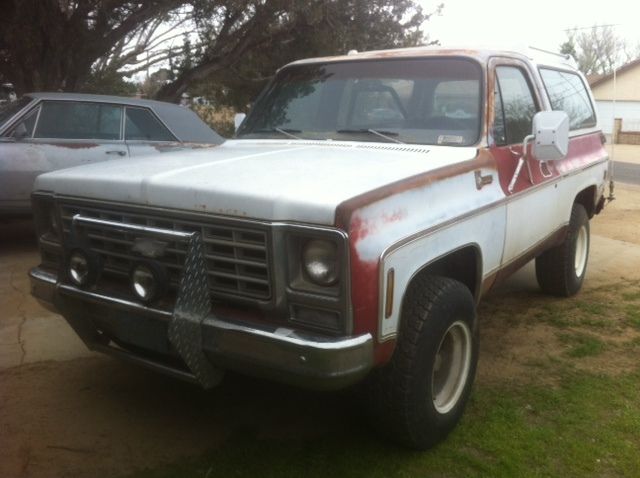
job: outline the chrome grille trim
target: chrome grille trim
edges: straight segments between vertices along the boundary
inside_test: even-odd
[[[173,287],[177,287],[187,251],[184,239],[198,232],[203,241],[212,298],[226,298],[233,297],[266,301],[270,300],[272,295],[270,236],[268,228],[255,225],[231,225],[218,220],[186,220],[175,217],[167,217],[135,210],[103,208],[99,206],[61,202],[59,206],[64,238],[67,243],[71,240],[72,221],[80,225],[88,238],[91,249],[103,256],[105,273],[122,276],[129,273],[132,263],[138,256],[132,252],[134,240],[142,235],[160,239],[168,243],[162,257],[156,259],[166,267]],[[102,221],[109,221],[110,225],[104,225]]]

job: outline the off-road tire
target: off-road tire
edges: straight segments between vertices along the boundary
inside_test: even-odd
[[[589,219],[584,206],[578,203],[574,203],[571,214],[567,235],[563,243],[545,252],[536,258],[536,275],[538,283],[543,292],[560,297],[569,297],[576,294],[581,288],[586,275],[590,243]],[[583,265],[578,268],[577,263]],[[576,259],[578,254],[580,258]]]
[[[474,300],[468,288],[460,282],[447,278],[430,276],[416,278],[410,286],[404,299],[398,341],[390,363],[374,372],[366,387],[369,417],[383,435],[404,446],[421,450],[429,448],[442,441],[458,422],[461,417],[472,388],[478,357],[478,333]],[[467,373],[464,378],[459,380],[458,397],[452,402],[452,408],[444,413],[438,411],[434,396],[434,369],[437,354],[445,336],[454,327],[467,328],[469,340]]]

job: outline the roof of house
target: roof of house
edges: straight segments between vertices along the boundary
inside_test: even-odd
[[[613,78],[614,72],[602,75],[590,75],[587,77],[589,84],[592,88],[605,82]],[[640,65],[640,57],[634,60],[627,63],[619,68],[615,72],[616,76],[617,76]]]

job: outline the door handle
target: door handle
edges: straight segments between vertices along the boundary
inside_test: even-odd
[[[480,170],[476,170],[474,173],[475,177],[476,188],[479,190],[483,188],[483,187],[487,185],[492,184],[493,180],[493,176],[491,174],[483,176]]]
[[[126,155],[126,152],[121,150],[109,150],[105,152],[105,154],[110,155],[117,155],[122,157]]]

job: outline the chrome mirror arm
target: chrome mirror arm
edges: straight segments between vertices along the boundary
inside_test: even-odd
[[[514,172],[514,174],[508,186],[508,192],[512,193],[523,166],[527,162],[527,169],[529,176],[529,180],[533,183],[532,173],[531,172],[530,167],[527,161],[527,147],[528,143],[534,139],[535,139],[535,135],[529,135],[524,138],[522,148],[522,153],[518,161],[518,164]]]

